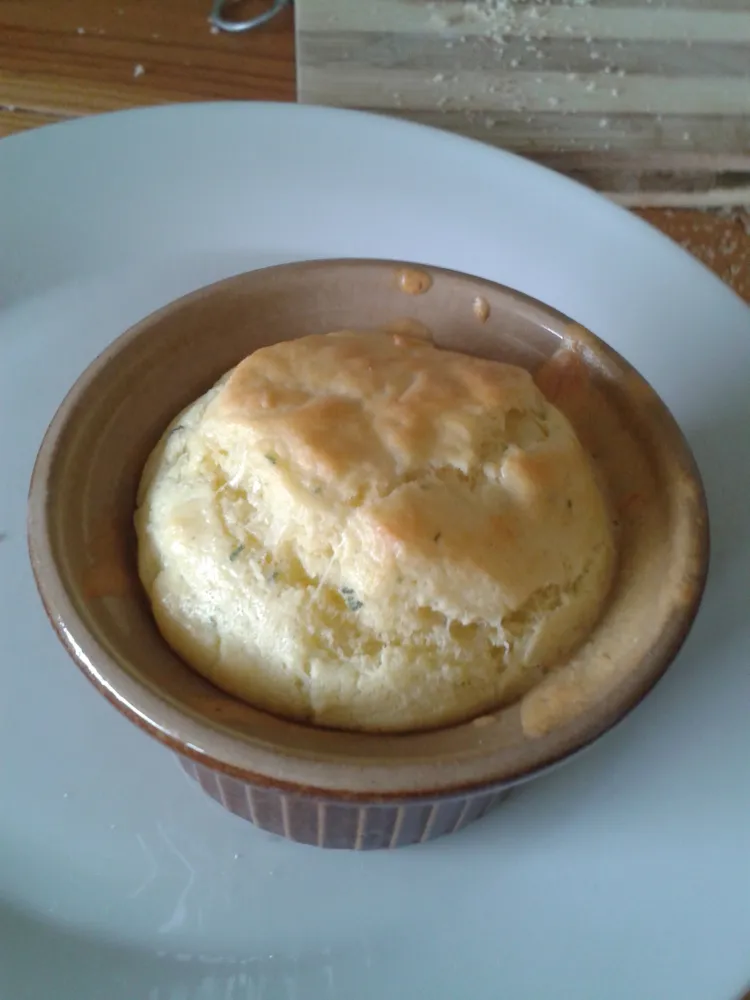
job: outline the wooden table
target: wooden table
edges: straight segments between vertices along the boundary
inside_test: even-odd
[[[211,0],[0,0],[0,136],[77,116],[131,107],[183,101],[238,99],[295,100],[293,15],[290,9],[260,30],[238,35],[213,33],[207,19]],[[662,209],[640,211],[642,216],[691,251],[750,303],[750,214],[743,212],[712,214],[695,211]]]

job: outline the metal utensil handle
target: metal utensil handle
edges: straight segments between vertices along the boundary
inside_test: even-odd
[[[225,17],[225,9],[228,4],[228,0],[215,0],[209,18],[211,24],[222,31],[237,33],[251,30],[265,24],[278,14],[292,0],[273,0],[265,11],[254,17],[244,21],[230,20]]]

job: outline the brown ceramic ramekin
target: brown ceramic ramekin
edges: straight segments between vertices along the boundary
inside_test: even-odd
[[[343,848],[384,848],[424,841],[456,830],[484,814],[510,787],[567,758],[613,726],[650,690],[674,657],[688,633],[702,595],[708,560],[707,512],[701,482],[685,440],[666,407],[640,375],[608,346],[561,314],[515,291],[458,273],[384,261],[330,261],[287,265],[233,277],[176,301],[123,334],[81,376],[58,411],[42,443],[32,480],[29,505],[29,544],[34,574],[52,625],[78,666],[121,713],[177,752],[185,768],[215,800],[266,830],[306,843]],[[530,369],[548,397],[567,414],[596,463],[618,526],[619,568],[605,614],[583,647],[515,705],[450,728],[397,736],[338,732],[293,723],[261,712],[215,688],[178,659],[158,633],[137,576],[133,514],[137,486],[146,458],[172,417],[253,349],[281,340],[348,327],[373,327],[414,319],[428,326],[440,346],[518,363]]]

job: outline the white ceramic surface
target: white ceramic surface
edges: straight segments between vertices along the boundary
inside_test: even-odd
[[[0,900],[0,999],[5,1000],[188,1000],[380,1000],[384,997],[483,1000],[732,1000],[750,981],[750,782],[750,615],[747,610],[750,551],[750,311],[688,256],[627,214],[553,174],[468,141],[388,120],[329,110],[233,104],[130,112],[29,133],[0,143]],[[454,267],[517,286],[580,319],[631,359],[670,404],[692,443],[705,478],[713,524],[713,563],[704,606],[689,642],[666,678],[626,722],[583,757],[523,790],[490,817],[452,839],[392,854],[359,855],[322,852],[275,840],[224,812],[183,775],[170,755],[121,718],[88,686],[56,643],[34,591],[25,548],[25,491],[38,441],[69,384],[94,354],[136,319],[191,288],[257,265],[310,256],[394,256]]]

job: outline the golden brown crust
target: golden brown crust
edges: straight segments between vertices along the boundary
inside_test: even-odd
[[[481,459],[476,449],[486,443],[476,438],[490,410],[544,413],[544,401],[526,370],[437,349],[433,345],[407,333],[340,333],[285,342],[256,352],[235,368],[221,394],[215,401],[208,418],[251,426],[256,437],[265,437],[280,455],[293,458],[301,474],[333,481],[355,467],[358,480],[369,484],[374,492],[385,493],[411,471],[447,463],[466,472]]]

